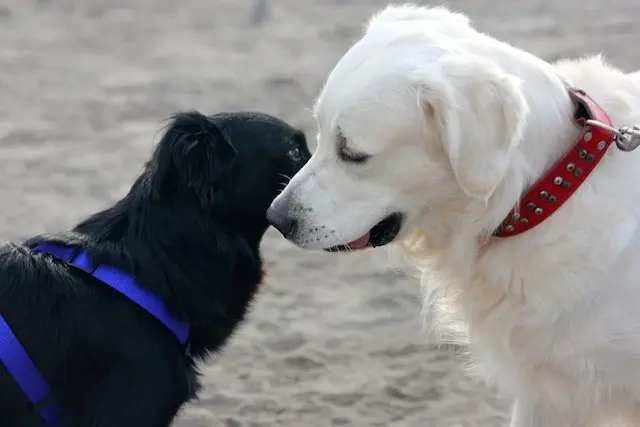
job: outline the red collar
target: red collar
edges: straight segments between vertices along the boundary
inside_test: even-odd
[[[619,135],[616,130],[611,128],[612,124],[610,119],[606,113],[595,101],[582,91],[577,89],[569,89],[570,96],[575,105],[575,121],[582,129],[581,136],[577,141],[547,173],[542,176],[536,183],[525,192],[519,203],[509,214],[493,235],[497,237],[510,237],[528,231],[548,218],[563,205],[585,180],[604,156],[607,150]],[[599,121],[603,126],[595,126],[587,120]]]

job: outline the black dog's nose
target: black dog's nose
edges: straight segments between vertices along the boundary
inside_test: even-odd
[[[297,223],[296,219],[279,211],[277,208],[271,207],[267,211],[267,218],[268,222],[278,230],[285,238],[290,236],[294,229]]]

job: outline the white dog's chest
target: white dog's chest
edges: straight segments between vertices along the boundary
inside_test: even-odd
[[[577,391],[588,389],[602,393],[601,399],[610,400],[613,396],[637,389],[640,382],[640,280],[640,262],[638,267],[629,265],[624,273],[619,268],[608,273],[591,271],[556,279],[557,295],[546,293],[547,301],[536,295],[525,298],[523,289],[507,294],[483,289],[488,283],[476,283],[472,292],[466,292],[461,302],[467,316],[469,336],[473,358],[479,363],[479,373],[505,392],[519,394],[526,390],[544,395],[561,405],[574,405]],[[635,367],[632,371],[620,366]]]

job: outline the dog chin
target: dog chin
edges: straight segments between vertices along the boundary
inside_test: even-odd
[[[399,234],[405,218],[404,214],[397,212],[386,217],[375,225],[369,231],[359,238],[353,241],[347,243],[323,249],[328,252],[343,252],[359,250],[384,246],[394,241]]]

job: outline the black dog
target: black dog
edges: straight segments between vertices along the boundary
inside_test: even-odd
[[[176,115],[143,171],[126,196],[115,205],[86,219],[69,232],[35,237],[24,244],[0,247],[0,313],[52,391],[43,402],[34,405],[4,365],[0,362],[0,427],[47,426],[39,411],[43,405],[57,405],[62,409],[57,425],[64,427],[165,427],[171,423],[180,407],[195,396],[199,388],[195,361],[220,348],[244,316],[263,276],[258,245],[268,226],[265,211],[286,182],[311,157],[303,133],[273,117],[256,113],[227,113],[207,117],[195,112]],[[104,265],[134,275],[138,284],[158,297],[174,317],[190,325],[187,348],[158,319],[93,274],[95,267]],[[48,253],[31,249],[48,244],[61,244],[90,255],[93,270],[79,269]]]

